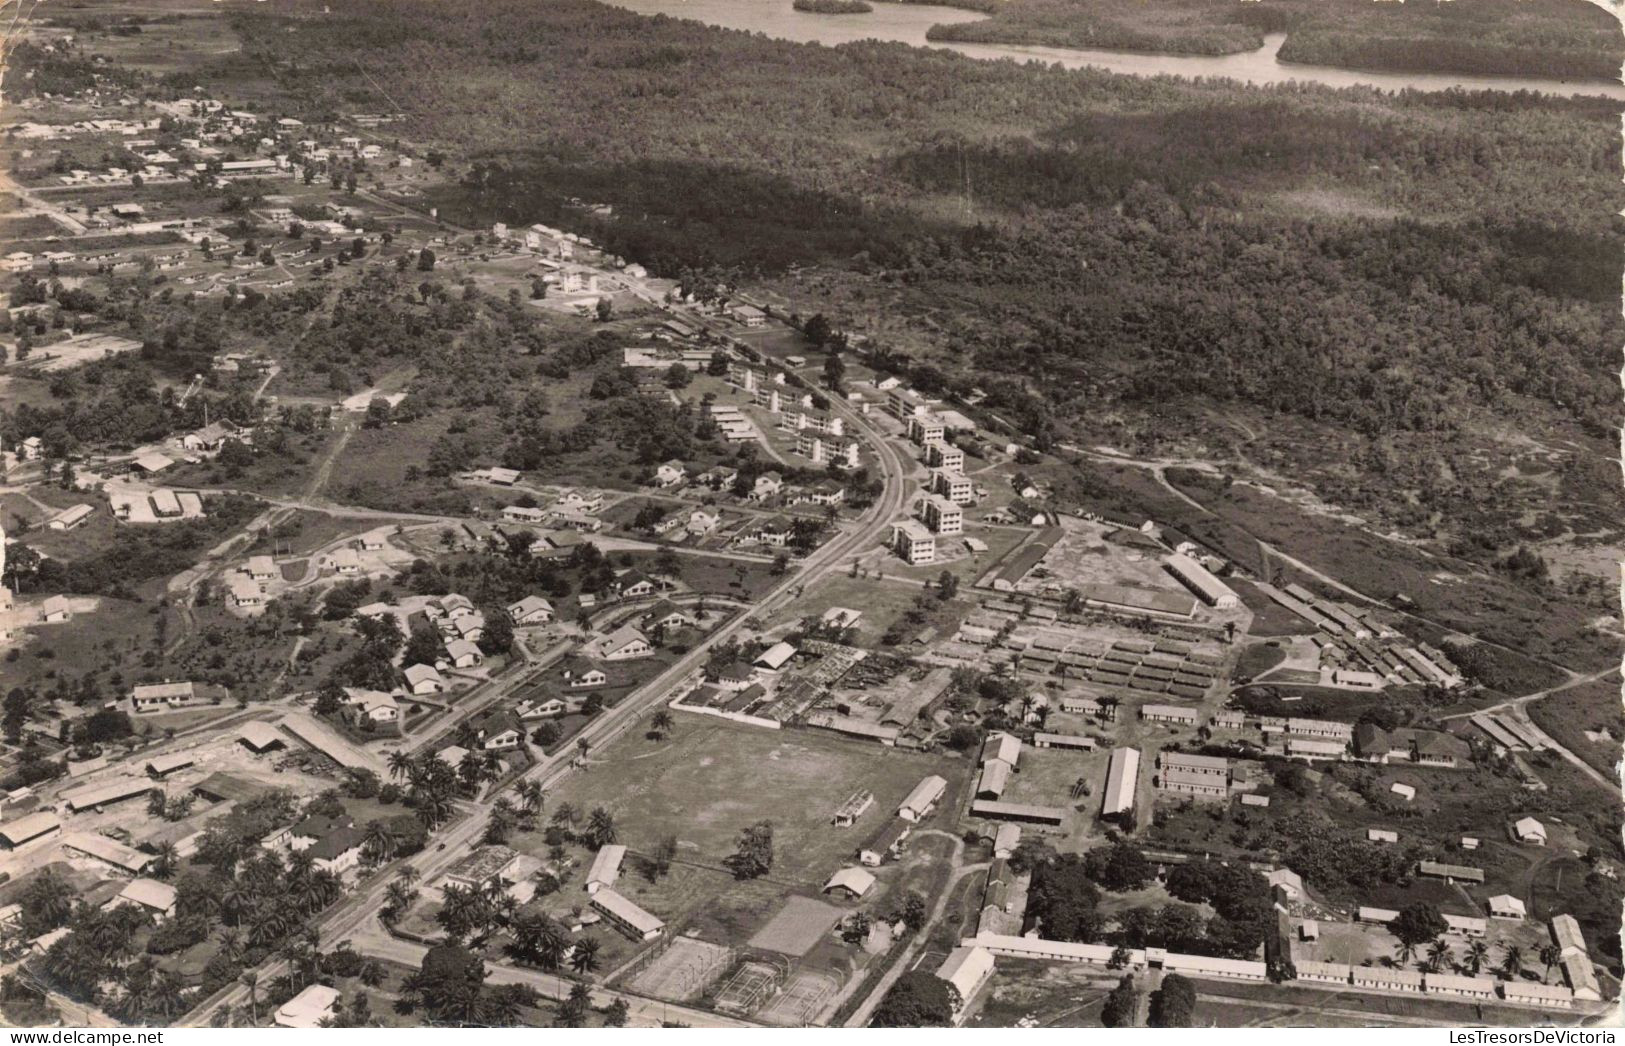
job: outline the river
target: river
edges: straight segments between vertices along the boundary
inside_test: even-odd
[[[981,20],[980,13],[936,5],[876,2],[872,13],[853,15],[825,15],[795,11],[788,0],[606,0],[611,4],[646,15],[664,14],[720,27],[759,33],[778,39],[834,45],[870,39],[949,49],[977,59],[1036,60],[1072,68],[1093,67],[1119,73],[1145,76],[1224,77],[1251,84],[1310,82],[1336,87],[1363,85],[1389,90],[1413,89],[1437,91],[1453,88],[1533,91],[1555,95],[1601,95],[1625,102],[1625,84],[1608,81],[1569,81],[1516,77],[1371,72],[1283,62],[1277,58],[1286,34],[1269,34],[1259,50],[1223,56],[1172,55],[1031,46],[927,41],[926,34],[931,25]]]

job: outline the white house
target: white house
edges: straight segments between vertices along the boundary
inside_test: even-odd
[[[345,688],[350,713],[355,722],[388,723],[398,722],[400,716],[399,706],[393,694],[367,689]]]
[[[527,625],[544,624],[550,622],[554,616],[554,609],[551,603],[541,596],[528,595],[505,609],[515,625]]]
[[[655,649],[641,631],[630,625],[625,625],[604,638],[600,644],[600,658],[610,661],[626,660],[650,656]]]
[[[455,639],[445,643],[447,656],[453,667],[466,668],[477,666],[483,661],[483,655],[476,643],[466,639]]]
[[[1547,842],[1547,832],[1545,826],[1540,821],[1533,817],[1524,817],[1513,824],[1513,834],[1515,839],[1520,842],[1540,846],[1545,846]]]
[[[403,672],[409,692],[416,696],[442,692],[446,688],[443,678],[434,666],[423,664],[414,664],[406,668]]]

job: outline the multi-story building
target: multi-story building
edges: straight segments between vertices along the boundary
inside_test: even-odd
[[[963,532],[963,509],[951,500],[935,495],[929,495],[922,501],[922,515],[928,527],[937,534],[959,534]]]
[[[932,471],[932,492],[942,496],[959,505],[969,504],[974,501],[974,483],[960,471],[949,469],[937,469]]]
[[[931,467],[963,471],[965,458],[963,450],[940,439],[927,441],[924,445],[927,465]]]
[[[913,520],[906,520],[893,524],[892,545],[898,555],[911,565],[927,564],[935,562],[936,542],[934,535],[920,522]]]

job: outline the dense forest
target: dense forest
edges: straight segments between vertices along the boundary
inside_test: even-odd
[[[1264,45],[1263,32],[1285,28],[1285,16],[1274,3],[1238,4],[1220,0],[1168,0],[1155,4],[1123,4],[1102,0],[950,0],[949,5],[981,11],[991,16],[982,21],[934,25],[928,32],[929,40],[1208,55],[1221,55],[1254,50]]]
[[[766,273],[819,262],[856,273],[951,332],[941,363],[951,378],[1041,383],[1061,416],[1114,404],[1143,408],[1187,396],[1232,400],[1381,434],[1461,427],[1476,409],[1539,400],[1602,433],[1614,417],[1603,374],[1620,339],[1617,312],[1606,307],[1617,271],[1619,194],[1614,103],[1488,93],[1400,94],[1296,86],[1264,89],[983,62],[892,45],[800,46],[571,0],[539,6],[499,0],[455,13],[413,0],[370,0],[323,22],[321,33],[287,33],[283,17],[237,15],[247,46],[325,107],[355,88],[323,51],[339,45],[411,112],[412,130],[478,156],[442,213],[475,221],[571,220],[660,272],[718,264]],[[1350,203],[1321,215],[1283,215],[1274,200],[1311,189]],[[573,198],[611,205],[612,220],[571,212]],[[1024,427],[1044,439],[1048,411],[1025,410]]]
[[[1249,4],[1225,0],[1163,0],[1157,3],[1120,4],[1102,0],[951,0],[949,4],[989,13],[987,20],[934,26],[928,34],[930,40],[1211,55],[1257,50],[1264,44],[1264,33],[1286,33],[1279,57],[1290,62],[1400,72],[1535,76],[1559,79],[1616,79],[1625,50],[1615,17],[1584,0],[1474,0],[1470,2],[1374,3],[1370,0],[1258,0]]]

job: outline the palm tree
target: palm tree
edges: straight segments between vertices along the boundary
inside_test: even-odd
[[[1417,944],[1407,940],[1401,940],[1395,952],[1396,963],[1400,968],[1407,967],[1416,954]]]
[[[412,757],[403,750],[396,750],[389,755],[387,765],[390,777],[397,780],[405,780],[411,777],[414,766]]]
[[[1439,972],[1450,958],[1452,952],[1449,945],[1442,937],[1433,941],[1429,948],[1427,957],[1428,967],[1431,972]]]
[[[552,823],[561,825],[568,824],[573,825],[579,817],[579,812],[573,804],[566,801],[558,804],[555,808],[552,818]]]
[[[1543,983],[1549,983],[1549,976],[1552,967],[1561,961],[1562,954],[1560,948],[1554,943],[1548,943],[1541,947],[1538,953],[1538,958],[1544,964]]]
[[[494,781],[502,775],[504,768],[503,761],[496,751],[487,750],[482,757],[482,775],[486,781]]]
[[[616,842],[617,832],[613,816],[608,810],[602,807],[595,807],[589,816],[585,838],[594,849]]]
[[[243,950],[243,946],[240,931],[229,927],[221,928],[218,938],[218,948],[220,953],[235,962],[239,960]]]
[[[542,784],[537,781],[522,781],[517,785],[516,793],[519,797],[523,811],[528,815],[535,816],[541,812],[544,802],[544,794]]]
[[[659,737],[664,737],[673,727],[673,717],[669,709],[661,708],[653,716],[651,722],[654,733]]]
[[[387,975],[385,969],[377,959],[366,959],[362,965],[357,976],[363,985],[375,988],[383,983]]]
[[[403,881],[398,879],[386,885],[386,903],[381,914],[387,919],[393,919],[405,912],[418,897],[418,891],[412,888]]]
[[[374,820],[367,826],[363,841],[363,847],[368,854],[380,863],[393,857],[396,847],[395,837],[386,824],[380,820]]]
[[[571,965],[575,972],[584,976],[593,972],[599,967],[597,956],[599,948],[599,942],[592,938],[584,938],[576,943],[571,959]]]
[[[1509,980],[1516,979],[1522,969],[1523,961],[1523,948],[1516,944],[1508,943],[1503,946],[1503,955],[1501,968]]]
[[[175,843],[168,841],[164,841],[156,844],[154,858],[152,864],[152,873],[155,878],[162,879],[169,879],[178,868],[180,858]]]
[[[1467,943],[1466,956],[1463,965],[1471,975],[1477,975],[1480,971],[1488,957],[1488,945],[1481,940],[1474,940]]]
[[[250,969],[243,972],[240,978],[242,984],[249,990],[250,1011],[253,1022],[257,1025],[258,1021],[257,1000],[257,990],[259,983],[259,975],[257,969]]]

